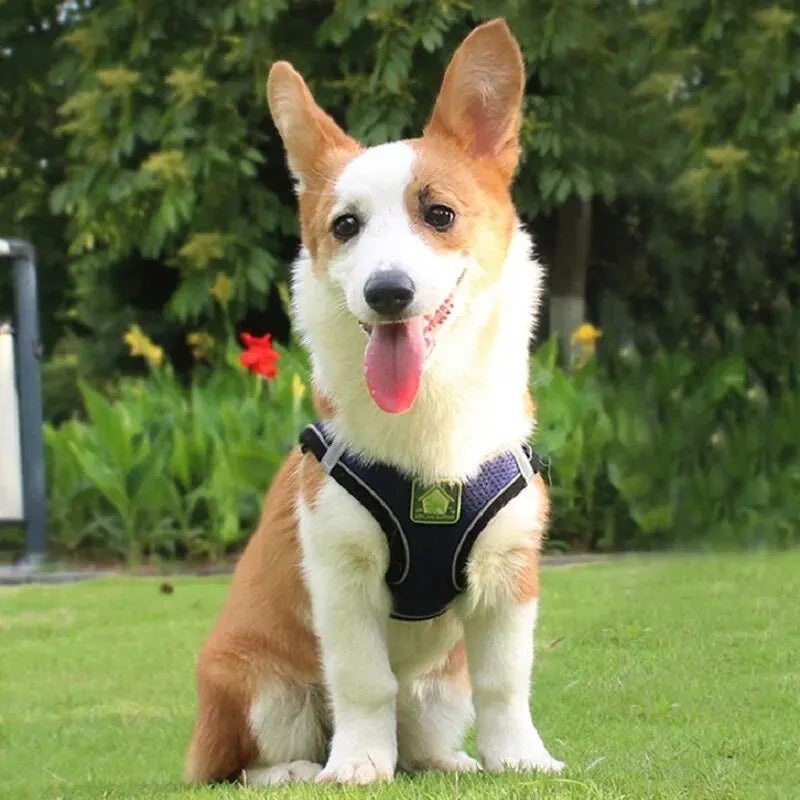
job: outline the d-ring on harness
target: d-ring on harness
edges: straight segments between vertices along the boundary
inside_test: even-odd
[[[389,565],[385,578],[393,599],[392,617],[402,620],[424,620],[434,618],[445,612],[454,598],[467,588],[466,567],[472,546],[494,516],[526,487],[534,474],[541,471],[541,460],[525,443],[484,463],[475,477],[465,482],[446,482],[425,484],[384,463],[366,463],[358,456],[347,451],[340,440],[335,440],[323,424],[318,422],[307,426],[299,438],[303,452],[310,452],[317,458],[324,470],[372,515],[386,536],[389,549]]]

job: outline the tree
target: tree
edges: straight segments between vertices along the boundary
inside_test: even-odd
[[[639,6],[599,0],[570,0],[556,4],[546,2],[517,4],[511,18],[529,64],[528,102],[524,128],[526,156],[518,182],[520,205],[526,215],[553,214],[554,244],[550,266],[549,331],[558,334],[565,355],[570,352],[570,335],[588,316],[586,308],[587,276],[591,259],[594,202],[610,203],[620,196],[635,196],[647,191],[655,178],[653,166],[662,138],[663,121],[667,110],[661,99],[634,90],[651,67],[652,55],[642,39],[639,22],[642,11]]]
[[[31,236],[49,269],[44,304],[50,340],[59,327],[72,333],[66,351],[79,367],[101,377],[129,367],[121,335],[135,322],[166,347],[183,368],[192,363],[185,337],[198,329],[220,334],[231,319],[281,329],[275,285],[284,281],[297,244],[293,193],[263,98],[263,81],[269,62],[279,57],[295,61],[321,101],[353,134],[368,144],[420,132],[452,49],[478,20],[505,13],[521,42],[528,66],[523,159],[515,191],[521,214],[536,227],[550,272],[551,326],[565,341],[576,324],[601,308],[606,328],[624,327],[636,297],[665,336],[673,335],[679,305],[703,283],[691,251],[704,247],[708,225],[726,240],[715,270],[737,254],[742,230],[749,260],[774,261],[775,247],[792,250],[797,182],[797,18],[793,11],[756,2],[721,4],[680,1],[626,4],[595,0],[463,4],[458,0],[377,0],[356,4],[311,0],[254,4],[249,0],[160,4],[108,0],[101,4],[13,0],[4,6],[1,98],[12,111],[1,120],[5,156],[0,213],[13,233]],[[615,323],[611,294],[627,309]],[[667,287],[669,310],[656,308]]]
[[[60,10],[62,4],[56,0],[5,0],[0,11],[0,236],[28,239],[36,246],[44,274],[39,287],[40,303],[50,311],[41,320],[46,345],[53,345],[62,326],[55,316],[66,306],[67,278],[65,262],[63,225],[49,212],[48,199],[51,189],[63,179],[64,163],[63,147],[52,135],[57,123],[56,109],[63,97],[61,87],[50,82],[48,76],[52,55],[67,22]],[[11,277],[9,273],[0,273],[0,316],[10,316],[12,309]]]

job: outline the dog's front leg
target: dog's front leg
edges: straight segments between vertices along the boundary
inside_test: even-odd
[[[477,746],[482,765],[488,771],[517,770],[561,771],[563,764],[550,756],[532,721],[529,700],[530,684],[533,661],[533,636],[537,607],[536,598],[521,605],[510,599],[489,608],[480,606],[464,618],[469,671],[471,676],[476,717]]]
[[[333,712],[333,734],[328,762],[316,780],[355,784],[365,784],[393,778],[397,757],[396,710],[397,682],[389,663],[386,638],[390,608],[390,598],[384,579],[386,567],[385,541],[370,518],[346,531],[336,523],[342,520],[341,507],[352,508],[350,497],[340,497],[340,507],[335,515],[325,515],[323,525],[319,514],[314,514],[302,524],[306,574],[312,601],[315,631],[320,641],[324,672]],[[359,523],[366,512],[357,507],[352,510]]]

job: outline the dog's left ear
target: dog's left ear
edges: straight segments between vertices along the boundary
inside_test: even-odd
[[[305,82],[298,72],[287,61],[277,61],[270,69],[267,84],[267,98],[271,114],[284,144],[290,169],[299,182],[301,192],[308,180],[322,173],[326,157],[332,152],[338,150],[356,151],[360,146],[340,128],[333,119],[318,106]]]
[[[492,160],[509,182],[518,162],[519,150],[518,138],[521,119],[521,104],[525,80],[524,64],[519,46],[503,19],[496,19],[476,27],[457,49],[448,67],[425,134],[443,135],[457,142],[459,146],[475,158]]]

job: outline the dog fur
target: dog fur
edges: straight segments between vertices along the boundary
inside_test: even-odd
[[[466,479],[487,459],[528,439],[535,423],[528,388],[528,350],[541,290],[542,272],[509,195],[517,158],[524,71],[519,47],[502,19],[476,27],[454,54],[423,137],[364,149],[318,107],[302,78],[286,61],[273,64],[268,83],[269,105],[297,185],[303,248],[293,268],[294,317],[311,355],[318,408],[348,448],[431,481]],[[468,564],[468,588],[442,617],[420,623],[390,620],[390,597],[384,578],[388,561],[386,538],[371,515],[323,470],[315,458],[296,449],[289,455],[268,492],[261,521],[238,564],[225,606],[201,653],[197,669],[198,713],[185,771],[191,783],[244,777],[250,785],[313,779],[358,784],[391,779],[397,770],[560,770],[562,766],[547,751],[530,717],[529,695],[538,594],[538,557],[548,515],[548,495],[539,475],[491,520],[474,545]],[[416,288],[411,311],[429,320],[452,292],[452,314],[438,327],[413,406],[403,414],[388,414],[375,403],[364,380],[365,326],[384,322],[364,300],[364,285],[370,274],[391,264],[409,274]],[[456,215],[452,229],[441,233],[425,223],[424,204],[432,201],[452,207]],[[337,214],[357,213],[363,227],[351,241],[339,242],[330,231]],[[475,718],[479,763],[461,751],[463,736]]]

